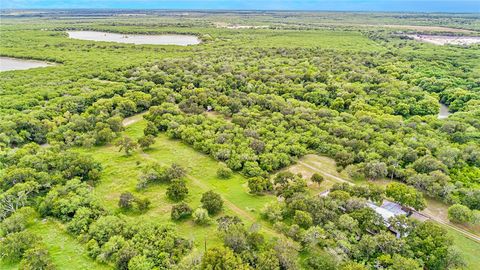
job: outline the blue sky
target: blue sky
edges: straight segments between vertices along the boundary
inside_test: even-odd
[[[119,8],[132,9],[136,8],[141,9],[222,9],[271,10],[339,10],[362,11],[405,11],[428,12],[480,12],[480,0],[380,0],[283,0],[263,0],[249,1],[232,0],[228,1],[214,0],[111,0],[4,0],[0,0],[0,9],[19,8]]]

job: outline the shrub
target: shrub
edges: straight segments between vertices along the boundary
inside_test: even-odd
[[[184,168],[176,164],[172,164],[169,168],[156,163],[151,163],[142,170],[142,174],[137,185],[137,189],[143,189],[147,187],[151,183],[157,182],[160,183],[170,183],[174,179],[179,179],[185,176],[186,172]]]
[[[192,214],[192,210],[189,205],[183,202],[172,206],[171,213],[171,219],[174,220],[179,220],[187,218],[191,216]]]
[[[261,211],[261,216],[265,219],[273,223],[283,220],[283,210],[285,206],[284,203],[280,203],[277,201],[273,201],[266,204]]]
[[[174,163],[167,169],[166,174],[167,172],[167,178],[170,180],[183,178],[186,174],[186,170],[181,166],[175,163]]]
[[[241,258],[237,255],[229,248],[219,247],[221,248],[213,248],[207,251],[204,256],[201,264],[200,269],[231,269],[244,270],[249,269],[248,265],[244,264]]]
[[[138,139],[138,143],[143,150],[150,148],[151,145],[155,143],[155,137],[152,135],[146,135]]]
[[[206,209],[202,208],[197,208],[193,213],[193,221],[198,224],[202,225],[206,225],[210,223],[211,221],[211,220]]]
[[[231,177],[233,173],[231,169],[225,166],[221,166],[217,171],[217,176],[222,179],[227,179]]]
[[[472,221],[473,219],[473,212],[466,206],[458,204],[453,204],[455,205],[450,206],[448,210],[448,216],[449,220],[455,223],[468,223]]]
[[[22,260],[20,264],[20,269],[25,270],[48,270],[55,269],[50,257],[47,249],[43,247],[36,246],[26,251]]]
[[[23,231],[9,234],[1,241],[0,250],[0,258],[9,260],[14,261],[18,261],[23,257],[25,252],[39,242],[39,237],[29,232]]]
[[[224,165],[221,165],[219,169],[218,167],[217,174],[218,178],[227,179],[231,177],[232,177],[233,171],[231,169]]]
[[[125,192],[120,195],[119,203],[118,204],[120,208],[125,209],[130,209],[132,206],[132,204],[135,199],[136,198],[132,195],[133,194],[129,192]]]
[[[223,201],[219,194],[216,193],[212,191],[208,191],[202,195],[201,201],[202,205],[202,208],[207,209],[208,213],[212,215],[218,213],[222,209],[223,205]]]
[[[17,211],[9,217],[2,221],[0,225],[1,230],[0,235],[6,235],[11,233],[23,231],[28,225],[32,223],[35,212],[32,208],[28,207],[23,207]]]
[[[328,270],[333,270],[338,269],[333,258],[330,256],[326,254],[315,254],[315,256],[310,257],[306,259],[305,263],[307,269],[311,269],[313,270],[317,269]]]
[[[131,153],[131,151],[135,150],[138,146],[137,142],[128,137],[122,137],[116,144],[116,146],[119,147],[119,152],[124,151],[126,155],[130,155]]]
[[[149,199],[147,198],[141,198],[135,197],[132,193],[128,192],[125,192],[121,194],[119,202],[119,207],[125,210],[130,209],[135,205],[139,211],[143,211],[148,209],[151,203]]]
[[[364,172],[366,177],[370,179],[380,179],[386,177],[387,173],[387,165],[383,162],[375,161],[371,161],[373,162],[369,162],[365,165]]]
[[[319,184],[324,181],[324,177],[321,175],[317,173],[315,173],[311,176],[310,180],[314,183],[318,183]]]
[[[166,196],[172,200],[177,201],[183,200],[188,194],[188,189],[184,181],[180,179],[174,179],[169,186],[166,191]]]
[[[128,269],[131,270],[149,270],[154,269],[154,265],[148,258],[143,255],[138,255],[134,257],[128,262]]]
[[[256,194],[265,193],[263,192],[271,191],[273,187],[272,184],[268,178],[260,177],[253,177],[248,179],[248,186],[250,190],[251,193]]]
[[[99,245],[103,245],[105,243],[113,236],[118,235],[122,235],[125,227],[125,221],[117,216],[109,215],[107,216],[103,216],[98,219],[92,223],[89,229],[89,235],[91,239],[95,239]]]
[[[80,207],[75,213],[74,217],[72,219],[67,225],[67,230],[75,234],[79,234],[86,233],[88,230],[91,223],[97,218],[101,215],[101,212],[87,207]]]
[[[147,198],[135,198],[135,202],[137,205],[138,210],[143,211],[147,210],[150,206],[151,205],[151,201]]]
[[[296,210],[295,213],[293,221],[296,224],[305,229],[309,227],[313,224],[313,221],[311,215],[307,212]]]

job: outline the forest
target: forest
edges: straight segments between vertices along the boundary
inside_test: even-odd
[[[351,270],[374,269],[479,269],[480,239],[480,45],[436,45],[417,41],[408,36],[418,34],[479,36],[480,26],[479,14],[379,14],[371,13],[193,12],[187,15],[159,11],[120,17],[121,11],[52,11],[39,14],[14,15],[2,13],[0,29],[0,55],[8,58],[41,60],[52,64],[46,67],[0,72],[0,269],[334,269]],[[177,34],[194,35],[202,41],[197,45],[144,45],[71,39],[68,30],[151,35]],[[327,174],[325,165],[315,167],[313,175],[291,171],[294,166],[306,163],[305,158],[312,155],[331,160],[335,165]],[[398,215],[386,219],[374,209],[386,201],[397,203],[414,215]],[[448,106],[448,116],[441,115],[440,106]],[[434,218],[419,219],[415,214]]]

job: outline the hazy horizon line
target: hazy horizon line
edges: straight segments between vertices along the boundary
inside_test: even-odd
[[[473,11],[469,12],[463,11],[417,11],[407,10],[403,11],[397,10],[343,10],[321,9],[313,10],[315,9],[239,9],[217,8],[205,8],[201,9],[195,8],[140,8],[126,7],[122,8],[100,7],[91,8],[81,7],[73,7],[69,8],[61,7],[50,7],[44,8],[32,7],[30,8],[0,8],[0,11],[13,10],[66,10],[64,11],[73,10],[110,10],[114,11],[116,10],[120,11],[124,10],[129,11],[195,11],[199,12],[206,11],[215,11],[220,12],[225,11],[232,12],[243,12],[247,11],[250,12],[254,11],[261,12],[318,12],[345,13],[353,12],[360,13],[413,13],[436,14],[479,14],[480,16],[480,11]]]

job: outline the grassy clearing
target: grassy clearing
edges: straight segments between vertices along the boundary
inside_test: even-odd
[[[44,221],[39,221],[27,229],[29,231],[41,237],[42,238],[42,242],[48,249],[53,262],[57,269],[64,269],[77,270],[90,269],[94,270],[113,269],[110,266],[98,263],[86,255],[84,245],[82,244],[69,234],[66,231],[61,223],[51,220]],[[19,267],[18,263],[13,263],[0,261],[0,269],[6,270],[15,269]]]
[[[175,202],[168,199],[165,194],[167,186],[163,184],[153,185],[140,192],[136,191],[135,187],[141,173],[142,166],[154,161],[166,165],[176,163],[186,168],[188,176],[186,177],[189,194],[185,201],[193,208],[199,207],[201,195],[206,191],[213,190],[221,194],[225,201],[224,214],[237,215],[248,225],[260,220],[259,211],[266,203],[274,199],[274,196],[255,196],[248,194],[247,181],[242,175],[235,174],[228,180],[219,179],[215,174],[220,164],[208,156],[200,153],[182,142],[170,139],[165,134],[160,134],[152,148],[143,152],[139,150],[129,156],[119,153],[116,146],[110,145],[87,149],[82,148],[77,150],[91,155],[96,160],[102,163],[104,168],[100,182],[94,189],[95,194],[106,208],[113,212],[120,212],[117,205],[119,197],[122,192],[128,191],[138,196],[148,197],[152,203],[152,207],[146,213],[124,212],[127,218],[136,220],[140,219],[158,223],[173,223],[170,219],[170,209]],[[196,247],[203,249],[205,240],[208,246],[221,244],[214,225],[203,227],[196,225],[191,220],[182,222],[174,223],[179,233],[194,241]],[[143,135],[143,129],[146,123],[141,120],[128,125],[124,134],[132,138],[137,138]],[[267,223],[261,222],[266,233],[271,236],[276,235]]]
[[[309,187],[311,191],[315,194],[320,193],[331,188],[335,184],[344,181],[353,182],[348,175],[344,172],[337,172],[336,168],[336,164],[334,160],[328,157],[310,154],[299,159],[297,163],[284,169],[296,174],[300,173],[304,179],[306,179]],[[310,177],[315,173],[319,173],[324,177],[324,181],[320,185],[313,183],[309,181]]]
[[[455,246],[457,247],[464,259],[466,263],[466,267],[463,269],[472,270],[480,269],[480,260],[479,256],[480,248],[480,244],[466,237],[460,233],[448,227],[442,226],[447,230],[449,235],[453,237]]]
[[[443,221],[477,235],[480,235],[480,225],[470,225],[451,223],[448,218],[448,208],[449,206],[442,202],[435,199],[429,198],[427,198],[427,208],[422,211],[422,213],[440,218]]]

